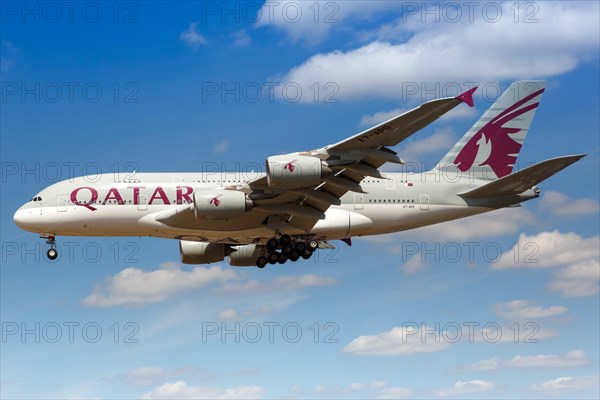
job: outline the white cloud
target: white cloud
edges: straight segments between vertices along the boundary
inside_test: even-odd
[[[557,216],[578,216],[597,213],[599,209],[598,201],[590,199],[573,199],[563,193],[552,191],[546,191],[542,197],[539,205],[542,210],[546,210]]]
[[[123,376],[124,380],[128,383],[135,386],[149,386],[165,380],[172,376],[174,372],[158,367],[139,367],[128,372]]]
[[[406,262],[401,265],[401,269],[405,274],[409,275],[413,275],[417,273],[425,270],[428,266],[427,260],[420,252],[416,254]]]
[[[489,371],[496,370],[502,366],[502,362],[499,358],[495,357],[494,358],[478,361],[471,364],[465,367],[461,367],[456,369],[457,372],[476,372]]]
[[[437,129],[431,136],[416,140],[409,140],[399,151],[400,155],[406,159],[414,160],[425,154],[432,153],[436,153],[442,151],[444,152],[450,149],[452,145],[456,142],[456,138],[454,137],[452,129],[448,128]]]
[[[389,120],[400,115],[410,110],[402,108],[396,108],[392,110],[378,112],[369,115],[365,115],[362,117],[359,125],[363,127],[368,128]],[[446,121],[456,119],[471,118],[476,116],[477,112],[475,108],[463,106],[458,106],[442,116],[439,120],[442,121]]]
[[[300,393],[304,397],[311,392],[321,397],[345,398],[350,396],[353,397],[360,393],[360,398],[393,399],[397,399],[407,397],[412,395],[412,390],[404,387],[386,387],[386,382],[382,381],[375,381],[370,383],[355,382],[347,386],[336,386],[320,384],[311,387],[308,391],[297,385],[292,386],[291,390],[297,398]]]
[[[518,241],[512,249],[503,254],[499,260],[491,266],[495,269],[522,268],[543,268],[576,263],[598,257],[600,252],[598,236],[587,238],[583,238],[575,233],[562,233],[558,231],[542,232],[535,235],[531,235],[521,234]]]
[[[457,369],[461,372],[473,372],[490,371],[505,368],[573,368],[588,365],[592,362],[582,350],[573,350],[563,356],[557,355],[543,355],[525,356],[517,355],[509,360],[502,360],[497,357],[473,363],[466,367]]]
[[[486,343],[490,344],[503,343],[525,344],[538,343],[543,340],[555,337],[559,334],[554,330],[543,327],[536,323],[528,321],[515,327],[515,323],[503,325],[495,323],[486,325],[474,334],[474,341],[478,343]]]
[[[256,295],[260,296],[276,294],[288,294],[292,292],[311,287],[328,286],[336,284],[335,279],[312,274],[307,274],[295,276],[281,276],[271,281],[260,281],[252,279],[245,279],[243,275],[232,269],[219,266],[207,267],[197,266],[188,271],[182,270],[180,264],[172,262],[161,263],[159,270],[147,271],[136,268],[127,268],[113,276],[109,277],[104,283],[95,287],[92,291],[83,301],[84,305],[100,307],[123,306],[138,306],[165,301],[176,295],[196,289],[213,285],[215,291],[224,294],[235,294],[236,299],[243,295]],[[272,312],[275,308],[263,304],[241,311],[231,308],[222,311],[219,315],[222,320],[239,319]],[[287,295],[287,299],[280,299],[276,307],[281,308],[288,306],[292,302]],[[252,307],[248,302],[246,298],[245,307]]]
[[[127,268],[107,279],[105,283],[96,287],[83,301],[88,306],[108,307],[117,305],[136,306],[164,301],[176,294],[207,286],[212,283],[219,283],[223,284],[232,280],[239,279],[239,275],[231,269],[223,269],[218,266],[208,268],[202,267],[194,267],[190,272],[179,269],[172,269],[173,265],[169,264],[170,268],[164,268],[152,271],[146,271],[136,268]]]
[[[0,72],[5,73],[9,71],[15,64],[14,60],[4,57],[5,56],[0,56]]]
[[[599,376],[581,376],[579,377],[562,377],[546,381],[542,383],[533,385],[530,387],[534,390],[550,396],[556,396],[575,392],[587,389],[594,388],[597,390],[600,380]]]
[[[225,372],[218,372],[204,368],[192,367],[188,366],[168,369],[159,367],[147,366],[136,368],[126,372],[108,378],[107,381],[111,382],[118,381],[123,381],[135,387],[144,387],[159,386],[165,382],[170,382],[185,381],[185,378],[204,381],[220,379],[246,377],[257,374],[258,370],[254,369],[242,369]]]
[[[374,126],[403,114],[409,110],[401,108],[397,108],[392,110],[386,111],[382,111],[369,115],[364,115],[361,119],[360,126],[367,128]]]
[[[228,151],[230,146],[230,140],[228,139],[224,139],[214,144],[213,153],[218,154],[222,154]]]
[[[485,242],[481,239],[509,234],[513,234],[519,231],[522,226],[534,222],[534,215],[524,208],[508,208],[477,215],[411,230],[410,234],[398,233],[362,238],[369,241],[386,244],[391,252],[398,252],[400,248],[396,244],[401,241],[412,242],[421,240],[426,242],[443,241],[467,241],[474,242],[473,246],[476,252],[481,252],[484,245],[495,246],[494,242]],[[491,248],[489,257],[493,259],[497,257]],[[465,247],[465,252],[469,251]]]
[[[429,238],[429,240],[461,240],[478,239],[516,233],[524,224],[530,224],[534,222],[534,216],[527,210],[523,208],[507,208],[475,216],[417,229],[413,231],[414,237],[425,238]]]
[[[240,29],[242,30],[235,31],[232,35],[233,41],[234,39],[233,45],[235,46],[242,47],[249,46],[252,42],[252,40],[245,29]]]
[[[314,385],[313,391],[317,393],[323,393],[327,391],[327,389],[324,385],[320,384],[315,386]]]
[[[590,361],[582,350],[575,350],[566,354],[565,356],[551,355],[522,356],[518,355],[505,362],[504,365],[508,367],[519,368],[570,368],[577,367],[589,364]]]
[[[197,30],[198,22],[193,22],[189,24],[188,30],[180,33],[180,40],[186,43],[195,48],[199,46],[207,43],[206,38],[200,34]]]
[[[380,391],[379,395],[376,396],[377,399],[398,399],[407,397],[412,396],[413,392],[412,390],[407,388],[401,387],[388,387],[390,388],[385,388]]]
[[[0,53],[3,53],[0,57],[0,74],[4,74],[14,67],[16,61],[12,58],[9,58],[5,55],[15,56],[20,51],[12,42],[5,39],[0,40]]]
[[[491,391],[495,388],[494,384],[488,381],[480,380],[472,380],[470,381],[458,381],[452,386],[444,388],[434,391],[434,395],[442,397],[455,396],[466,394],[479,393]]]
[[[357,337],[344,347],[343,351],[349,353],[357,355],[366,355],[389,356],[403,355],[415,353],[426,353],[444,350],[449,345],[443,340],[435,340],[431,336],[423,337],[422,332],[431,330],[425,326],[418,330],[411,326],[406,327],[395,327],[389,331],[374,335],[364,336]]]
[[[278,0],[276,1],[266,1],[258,13],[257,27],[271,26],[285,31],[289,39],[294,42],[304,41],[309,44],[315,44],[323,40],[330,30],[341,25],[342,21],[349,18],[364,19],[371,17],[374,13],[392,8],[398,8],[394,1],[371,0],[367,1],[348,1],[334,2],[323,0],[307,2],[288,0]]]
[[[229,388],[221,388],[194,386],[189,386],[185,381],[179,381],[172,383],[166,383],[143,395],[142,399],[256,399],[264,396],[265,390],[259,386],[244,386]]]
[[[224,310],[219,313],[218,318],[223,321],[229,321],[240,320],[254,317],[271,313],[274,311],[274,307],[267,305],[263,305],[256,309],[253,309],[238,311],[232,308]]]
[[[440,121],[444,121],[460,119],[469,119],[474,118],[480,114],[475,107],[469,107],[465,105],[461,105],[463,106],[458,106],[454,108],[439,118]]]
[[[379,381],[374,381],[376,382],[368,383],[352,383],[350,386],[350,390],[355,391],[360,391],[365,390],[371,388],[381,388],[385,386],[385,382]]]
[[[218,291],[224,293],[235,293],[239,294],[246,293],[262,293],[260,294],[287,292],[298,290],[303,288],[319,286],[328,286],[333,285],[337,282],[332,278],[328,278],[313,274],[304,274],[306,275],[279,277],[269,283],[250,279],[242,283],[228,283],[219,288]]]
[[[417,83],[417,87],[435,88],[435,83],[439,83],[441,91],[445,84],[452,82],[462,87],[469,82],[477,82],[481,84],[510,80],[549,77],[571,71],[584,61],[597,57],[597,49],[599,45],[598,4],[594,2],[573,3],[569,2],[546,2],[538,4],[540,9],[537,23],[514,23],[512,3],[501,3],[503,17],[492,23],[479,12],[471,23],[466,15],[458,22],[437,22],[429,16],[423,24],[419,13],[397,23],[395,37],[404,38],[409,37],[405,43],[396,44],[378,39],[360,48],[314,55],[304,62],[288,71],[282,81],[298,83],[306,94],[311,92],[307,89],[316,83],[334,82],[340,87],[336,97],[341,100],[356,99],[375,96],[398,98],[405,96],[407,83]],[[301,100],[308,101],[312,100],[307,96]]]
[[[582,262],[568,266],[559,270],[555,275],[549,286],[553,290],[558,292],[562,295],[568,297],[583,297],[597,295],[600,291],[600,263],[599,259],[595,259]]]
[[[509,320],[527,320],[545,318],[563,314],[567,311],[567,308],[560,306],[551,306],[546,308],[539,306],[537,306],[526,300],[514,300],[506,303],[498,303],[496,306],[496,314],[499,316]]]

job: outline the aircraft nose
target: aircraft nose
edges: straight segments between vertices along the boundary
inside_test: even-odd
[[[20,208],[14,213],[13,220],[16,225],[22,229],[29,230],[31,227],[33,220],[32,209],[26,209]]]

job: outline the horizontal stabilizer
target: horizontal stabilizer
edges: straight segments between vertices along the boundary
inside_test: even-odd
[[[536,185],[577,161],[586,155],[573,155],[571,156],[566,156],[550,159],[506,176],[469,191],[457,194],[462,197],[475,198],[486,198],[520,194]]]

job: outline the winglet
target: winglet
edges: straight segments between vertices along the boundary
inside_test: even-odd
[[[474,105],[473,97],[473,93],[477,90],[478,86],[472,88],[457,96],[456,99],[458,99],[464,102],[470,106],[471,107],[475,106]]]

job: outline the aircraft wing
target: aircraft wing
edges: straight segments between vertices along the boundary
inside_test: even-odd
[[[387,162],[403,164],[397,153],[387,147],[396,145],[434,121],[463,102],[473,107],[472,95],[476,87],[456,97],[438,99],[427,102],[416,108],[337,143],[315,150],[267,158],[267,176],[249,182],[250,196],[254,203],[253,211],[262,212],[280,225],[286,223],[308,232],[319,219],[324,219],[326,210],[332,205],[339,205],[341,197],[349,191],[360,193],[365,193],[359,183],[366,177],[385,179],[384,175],[377,169]]]
[[[458,105],[462,102],[466,102],[469,106],[473,106],[472,96],[477,87],[475,87],[457,97],[437,99],[427,102],[407,112],[330,146],[324,148],[331,151],[339,151],[376,148],[384,146],[395,146],[407,138],[414,133],[422,129]]]

